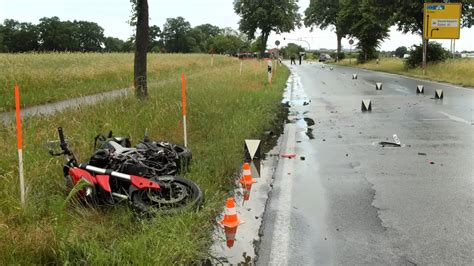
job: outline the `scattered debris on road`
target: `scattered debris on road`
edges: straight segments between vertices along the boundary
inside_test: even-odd
[[[282,154],[281,157],[284,158],[289,158],[289,159],[297,157],[296,156],[296,154],[291,154],[285,153],[287,154]]]

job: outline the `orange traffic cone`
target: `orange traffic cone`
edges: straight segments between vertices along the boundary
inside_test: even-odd
[[[235,240],[235,236],[237,231],[237,227],[229,228],[231,227],[224,227],[224,230],[226,238],[226,244],[228,248],[232,248],[234,244]]]
[[[229,248],[233,246],[235,239],[236,232],[239,225],[244,223],[244,222],[238,219],[235,207],[235,202],[233,198],[228,198],[226,201],[226,208],[223,220],[218,223],[223,224],[226,237],[227,245]]]
[[[248,201],[250,197],[250,195],[251,185],[248,186],[246,185],[244,186],[243,187],[243,193],[244,201]]]
[[[241,180],[240,178],[240,183],[241,183],[244,190],[244,199],[245,201],[249,200],[252,184],[258,182],[252,178],[252,176],[249,163],[244,163],[243,168],[243,172]]]

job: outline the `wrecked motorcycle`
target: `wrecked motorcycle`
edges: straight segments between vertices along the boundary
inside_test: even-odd
[[[138,174],[128,168],[129,172],[120,171],[106,167],[102,167],[91,164],[79,164],[76,159],[73,153],[69,148],[64,136],[63,129],[58,127],[60,152],[56,152],[54,146],[50,144],[50,154],[56,156],[64,155],[66,159],[63,169],[67,189],[71,191],[74,187],[78,187],[78,196],[82,199],[88,202],[102,204],[115,204],[126,199],[137,213],[149,216],[153,215],[158,211],[161,213],[174,212],[185,209],[197,208],[202,204],[203,196],[201,189],[193,182],[184,178],[176,176],[152,176],[149,171],[146,176]],[[120,146],[113,144],[117,148]]]

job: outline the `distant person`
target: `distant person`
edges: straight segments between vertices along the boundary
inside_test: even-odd
[[[295,58],[297,57],[293,54],[292,56],[291,54],[290,61],[290,65],[291,65],[295,64],[296,66]]]
[[[302,63],[302,59],[303,55],[301,54],[299,54],[299,65],[303,64]]]

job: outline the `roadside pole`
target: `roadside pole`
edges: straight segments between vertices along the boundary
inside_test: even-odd
[[[19,171],[20,187],[21,201],[22,205],[25,205],[25,192],[24,179],[23,166],[22,145],[22,135],[21,122],[20,103],[19,87],[16,83],[14,89],[15,96],[16,116],[17,138],[18,149],[19,165]]]
[[[455,57],[455,51],[456,51],[455,47],[455,43],[456,39],[453,39],[453,60]]]
[[[351,57],[352,49],[352,45],[350,45],[350,49],[349,58],[349,62],[351,66]]]
[[[423,75],[425,75],[426,71],[426,64],[427,58],[426,60],[427,48],[428,41],[427,39],[423,39],[423,56],[422,63]]]
[[[422,72],[423,76],[425,75],[426,71],[426,65],[427,57],[426,59],[427,49],[427,38],[426,38],[428,30],[429,16],[426,19],[428,21],[425,21],[426,13],[426,0],[423,0],[423,6],[424,4],[423,13],[423,28],[422,32],[423,36],[422,45]]]

